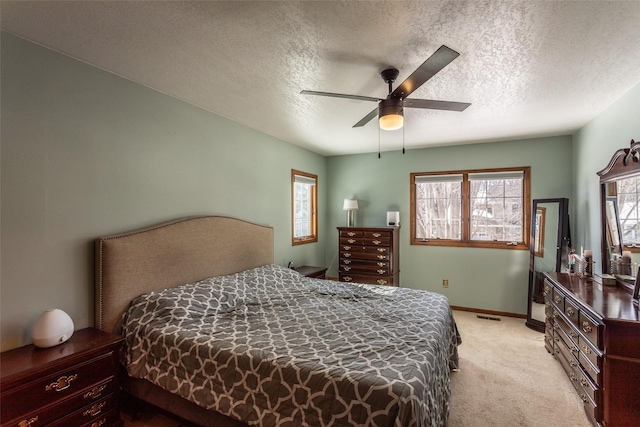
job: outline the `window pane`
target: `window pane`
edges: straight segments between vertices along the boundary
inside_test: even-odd
[[[462,186],[460,180],[448,181],[441,180],[436,182],[423,182],[415,184],[416,198],[416,237],[420,239],[444,239],[457,240],[461,239],[461,202]]]
[[[471,240],[506,241],[523,241],[523,224],[524,218],[522,208],[523,179],[489,179],[490,173],[485,173],[482,180],[475,180],[470,182],[470,195],[471,215],[470,228]]]
[[[625,245],[640,244],[640,224],[639,193],[640,179],[633,177],[632,178],[624,179],[617,182],[618,204],[620,219],[620,224],[623,236],[623,242]]]
[[[312,211],[313,213],[312,196],[313,194],[312,185],[296,182],[294,184],[294,238],[299,238],[313,235],[312,228]]]

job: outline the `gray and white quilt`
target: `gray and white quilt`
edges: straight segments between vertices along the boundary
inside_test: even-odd
[[[448,300],[440,294],[403,288],[347,283],[307,278],[292,270],[274,264],[227,276],[217,277],[144,295],[136,299],[123,317],[122,332],[125,338],[121,359],[130,376],[144,379],[200,405],[252,425],[264,426],[445,426],[448,417],[450,389],[449,371],[458,365],[457,346],[460,341]]]

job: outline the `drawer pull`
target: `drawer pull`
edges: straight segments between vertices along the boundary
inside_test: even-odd
[[[91,427],[101,427],[106,424],[106,419],[102,419],[102,420],[95,422],[91,424]]]
[[[571,331],[569,335],[571,336],[569,337],[576,339],[574,338],[578,338],[578,334],[573,331]]]
[[[380,267],[383,267],[387,264],[383,262],[379,262],[376,264]]]
[[[354,239],[348,239],[348,241],[347,239],[348,243],[352,244],[356,242],[356,240]]]
[[[351,262],[351,260],[343,260],[342,262],[346,264],[350,264]]]
[[[105,389],[106,389],[106,385],[102,385],[92,389],[91,391],[85,393],[83,396],[84,399],[90,399],[88,398],[94,399],[100,396]]]
[[[342,268],[346,271],[350,271],[351,267],[347,266],[346,266]]]
[[[378,255],[378,258],[380,259],[384,259],[387,257],[383,255]]]
[[[381,285],[383,285],[387,284],[387,281],[382,279],[378,280],[377,279],[377,283]]]
[[[585,403],[586,403],[588,399],[586,395],[583,393],[581,393],[580,396],[581,400]]]
[[[343,250],[349,251],[351,248],[351,246],[343,246]]]
[[[97,415],[101,413],[102,410],[106,404],[106,402],[100,402],[102,403],[92,405],[91,408],[88,409],[83,412],[83,416],[90,416],[92,417]]]
[[[348,258],[349,257],[352,255],[349,253],[344,253],[343,256]]]
[[[352,281],[353,280],[352,277],[348,276],[344,276],[346,277],[343,277],[343,280],[346,282]]]
[[[376,271],[380,274],[385,274],[386,272],[386,270],[385,270],[380,269]]]
[[[572,381],[577,381],[577,375],[576,377],[575,373],[571,372],[573,373],[570,373],[569,377],[571,380]]]
[[[17,426],[18,427],[29,427],[33,425],[34,423],[38,421],[39,418],[38,415],[27,420],[23,420],[18,423]]]
[[[576,355],[580,354],[579,353],[579,348],[575,347],[574,346],[571,350],[571,354],[572,353]]]
[[[582,324],[582,330],[586,333],[590,333],[592,330],[592,328],[588,321],[583,321]]]
[[[355,233],[353,232],[347,232],[347,235],[350,236],[355,236]]]
[[[592,352],[588,346],[586,345],[584,345],[583,348],[586,355],[590,355]]]
[[[381,236],[383,234],[379,233],[373,233],[373,236],[376,237],[376,238]]]
[[[555,304],[559,304],[562,300],[562,297],[561,297],[558,295],[557,294],[554,298],[554,301],[557,303]]]
[[[54,382],[50,384],[45,387],[45,391],[49,391],[54,390],[58,392],[68,389],[71,385],[72,381],[76,380],[79,374],[74,374],[70,376],[63,376]]]
[[[588,385],[588,383],[586,379],[585,378],[581,378],[580,382],[583,387],[587,387]]]
[[[577,362],[574,362],[576,361],[572,359],[570,362],[569,362],[572,367],[576,367],[578,366]]]
[[[386,248],[377,248],[378,252],[386,252]]]
[[[568,309],[567,307],[566,313],[569,317],[573,317],[575,314],[574,310],[570,307]]]
[[[377,240],[373,240],[373,242],[372,240],[373,244],[378,245],[382,243],[381,241]]]

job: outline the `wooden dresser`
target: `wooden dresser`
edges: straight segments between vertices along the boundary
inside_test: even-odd
[[[339,280],[345,282],[353,282],[384,285],[399,286],[399,249],[398,245],[399,227],[338,227],[339,233]]]
[[[0,353],[0,400],[2,408],[0,418],[2,427],[32,427],[45,426],[66,427],[70,426],[87,427],[109,427],[122,425],[118,409],[118,351],[122,338],[93,328],[76,331],[67,342],[50,348],[43,349],[30,345]]]
[[[615,286],[603,286],[599,282],[564,273],[545,273],[544,289],[546,312],[545,347],[560,362],[584,404],[584,409],[594,425],[607,427],[628,426],[640,426],[640,329],[638,307],[628,290]]]

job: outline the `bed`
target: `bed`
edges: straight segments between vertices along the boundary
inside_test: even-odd
[[[96,328],[121,334],[126,338],[121,358],[124,373],[123,391],[202,426],[280,425],[339,426],[360,425],[410,427],[446,425],[449,411],[449,370],[457,368],[459,337],[447,298],[438,294],[401,288],[346,283],[309,278],[273,263],[273,229],[232,218],[209,216],[187,218],[135,231],[96,239]]]

